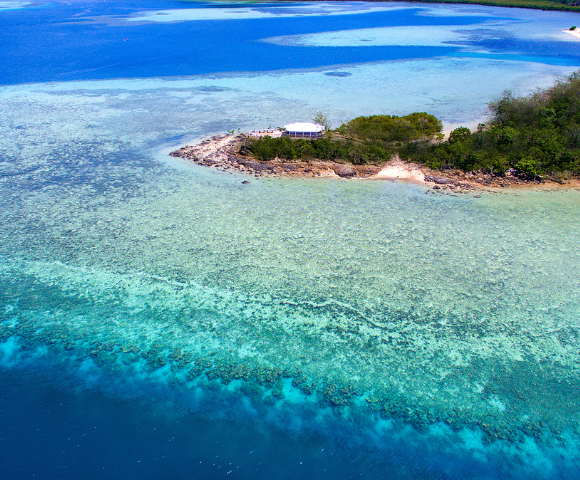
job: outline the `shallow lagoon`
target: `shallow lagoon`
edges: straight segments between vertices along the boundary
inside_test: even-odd
[[[0,250],[5,410],[50,426],[59,446],[70,432],[63,424],[94,425],[117,437],[118,415],[128,419],[122,422],[132,466],[120,466],[117,453],[103,447],[107,433],[93,441],[101,462],[117,465],[119,475],[156,476],[138,469],[139,452],[151,463],[167,447],[148,435],[151,415],[165,434],[181,439],[174,452],[195,451],[203,464],[215,455],[229,454],[244,478],[260,464],[259,475],[294,473],[299,457],[316,465],[321,477],[396,475],[409,477],[496,478],[508,475],[544,479],[577,475],[579,256],[577,251],[579,191],[511,191],[482,196],[437,196],[423,187],[389,182],[251,179],[249,185],[240,184],[244,178],[189,165],[166,155],[175,145],[233,129],[311,118],[317,110],[326,111],[334,124],[360,114],[425,110],[439,115],[447,126],[479,123],[486,103],[506,87],[522,93],[571,71],[580,63],[575,42],[556,30],[567,27],[572,15],[496,10],[482,7],[407,7],[403,4],[288,6],[286,21],[293,22],[295,13],[325,8],[344,17],[349,10],[372,10],[346,17],[367,17],[369,41],[379,45],[394,41],[375,24],[402,10],[404,19],[435,18],[469,31],[441,34],[441,25],[430,26],[447,54],[282,70],[267,60],[248,69],[253,71],[169,78],[162,65],[150,65],[152,74],[166,78],[114,79],[126,70],[106,70],[108,80],[96,80],[87,68],[76,81],[5,86],[1,91]],[[264,35],[259,44],[307,49],[339,47],[362,39],[359,23],[350,35],[342,28],[333,31],[335,47],[326,47],[325,18],[316,15],[318,28],[283,38]],[[72,477],[82,471],[87,452],[68,450],[58,464],[48,447],[40,454],[46,477],[61,476],[65,465]],[[152,13],[125,12],[129,17],[90,18],[91,29],[122,28],[129,22],[166,29],[167,24],[151,20]],[[25,458],[34,435],[25,436],[17,424],[3,437],[15,439],[6,447],[12,459]],[[509,44],[515,51],[495,53],[490,43],[510,22],[523,26]],[[265,23],[278,6],[241,7],[238,13]],[[496,24],[485,45],[470,43],[474,23]],[[190,474],[175,452],[163,469],[180,477]],[[239,446],[252,441],[263,451],[261,461],[251,462]],[[69,408],[55,417],[40,413],[55,410],[51,398],[67,398]],[[180,28],[187,29],[188,8],[155,17],[180,16]],[[201,446],[233,437],[233,443],[215,451]],[[3,463],[14,472],[27,472],[23,460]],[[217,477],[228,472],[208,466],[200,475]],[[523,27],[541,18],[543,31]],[[446,46],[456,34],[461,51]],[[327,448],[343,460],[337,461],[320,453]],[[570,56],[563,62],[556,59],[560,47]],[[203,10],[219,18],[227,9]],[[56,58],[46,60],[46,72],[57,65]],[[379,49],[365,54],[381,60]],[[39,399],[29,393],[44,388]],[[279,452],[299,450],[297,457]]]

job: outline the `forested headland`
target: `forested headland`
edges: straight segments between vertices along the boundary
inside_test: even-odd
[[[316,140],[294,140],[287,137],[249,139],[240,148],[240,154],[250,154],[258,160],[266,161],[278,158],[285,160],[329,160],[360,165],[369,164],[380,165],[397,154],[404,160],[421,164],[436,170],[484,171],[500,177],[509,172],[533,179],[541,175],[560,178],[580,176],[580,72],[576,72],[547,89],[538,91],[530,95],[517,97],[507,91],[498,99],[489,104],[490,120],[474,131],[461,127],[453,130],[447,141],[442,141],[442,122],[428,113],[415,113],[401,117],[386,115],[355,118]]]
[[[425,142],[406,143],[400,150],[400,155],[405,159],[419,162],[434,169],[453,168],[465,171],[485,169],[499,176],[511,169],[530,176],[563,174],[580,175],[580,73],[576,72],[564,80],[559,81],[549,89],[538,91],[526,97],[516,97],[505,91],[501,98],[489,104],[491,119],[473,132],[466,128],[458,128],[451,132],[448,141],[439,143]]]

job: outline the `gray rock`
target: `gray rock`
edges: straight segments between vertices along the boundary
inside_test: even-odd
[[[441,177],[430,175],[426,175],[425,177],[425,181],[429,182],[433,182],[437,184],[443,184],[448,185],[457,183],[453,180],[445,177]]]
[[[348,178],[356,176],[357,172],[352,168],[348,166],[338,166],[334,168],[334,172],[339,176],[344,178]]]

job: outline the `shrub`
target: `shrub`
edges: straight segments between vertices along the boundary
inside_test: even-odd
[[[385,115],[376,115],[368,117],[358,117],[348,122],[343,130],[348,136],[369,141],[377,141],[386,142],[415,140],[424,137],[432,137],[440,132],[442,128],[442,123],[435,116],[423,112],[419,113],[414,113],[402,117]]]
[[[532,178],[538,175],[537,166],[537,162],[533,157],[528,156],[521,159],[515,166],[515,167],[519,172]]]
[[[459,141],[463,141],[467,140],[470,136],[471,132],[468,128],[464,127],[459,127],[451,132],[450,135],[449,139],[449,143],[453,143]]]

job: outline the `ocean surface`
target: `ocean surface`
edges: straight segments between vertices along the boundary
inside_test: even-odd
[[[359,115],[428,112],[441,118],[446,129],[486,122],[487,104],[507,89],[524,95],[580,68],[580,40],[562,31],[580,22],[577,14],[472,6],[392,3],[279,3],[136,1],[0,2],[0,474],[2,478],[343,479],[580,479],[580,191],[572,189],[511,190],[480,194],[438,194],[424,186],[400,182],[327,179],[249,178],[194,165],[168,155],[174,148],[221,133],[307,120],[321,110],[335,126]]]

